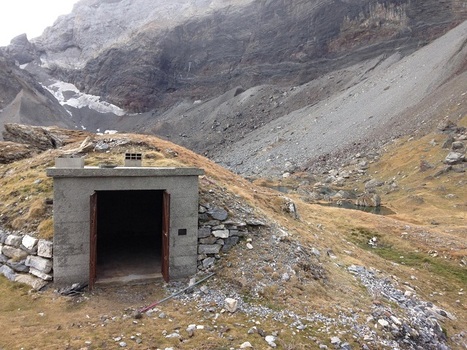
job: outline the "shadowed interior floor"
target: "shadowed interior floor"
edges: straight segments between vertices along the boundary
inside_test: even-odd
[[[105,249],[101,249],[97,264],[97,283],[124,282],[139,280],[144,280],[158,278],[162,278],[161,269],[161,251],[146,244],[130,245],[126,241],[126,244],[114,245]]]

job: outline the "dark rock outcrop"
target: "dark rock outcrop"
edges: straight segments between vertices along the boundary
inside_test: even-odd
[[[83,136],[85,133],[67,130],[54,127],[43,127],[15,124],[5,124],[5,130],[3,133],[4,140],[28,145],[37,150],[42,151],[49,149],[54,149],[59,148],[69,143],[76,141],[77,137]]]
[[[240,85],[246,88],[266,83],[294,85],[304,83],[327,72],[396,50],[407,53],[441,35],[464,19],[467,11],[459,0],[413,2],[405,0],[363,1],[344,2],[336,1],[281,0],[277,1],[230,1],[231,6],[219,6],[210,13],[181,20],[166,15],[163,27],[154,11],[157,7],[168,12],[174,9],[158,3],[149,4],[145,14],[140,14],[141,21],[131,25],[121,18],[123,2],[88,1],[78,5],[73,14],[63,18],[38,41],[37,45],[56,66],[56,74],[74,82],[82,91],[103,97],[114,104],[133,112],[141,112],[171,106],[182,98],[207,99]],[[102,49],[97,56],[85,54],[90,48],[82,45],[88,43],[91,32],[99,31],[100,26],[107,26],[110,34],[100,33],[97,37]],[[84,64],[83,69],[67,71],[67,62],[57,52],[65,53],[80,66]],[[188,10],[200,12],[207,5],[199,1]],[[103,8],[116,11],[114,17],[101,18]],[[85,25],[97,18],[104,22],[93,28]],[[138,6],[142,6],[142,1],[127,10],[130,17]],[[84,21],[84,27],[75,28],[80,21]],[[115,43],[110,48],[109,40]],[[86,13],[90,18],[84,19]]]

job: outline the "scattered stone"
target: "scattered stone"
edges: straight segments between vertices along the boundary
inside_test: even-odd
[[[330,339],[331,344],[336,345],[342,344],[341,343],[341,341],[339,337],[335,336]]]
[[[463,150],[465,147],[464,143],[461,141],[456,141],[452,143],[451,148],[454,151],[459,150]]]
[[[332,250],[333,249],[328,249],[326,253],[327,253],[328,256],[332,259],[337,259],[337,257]]]
[[[180,334],[175,332],[170,334],[169,334],[164,337],[168,338],[180,338]]]
[[[267,342],[270,347],[275,348],[277,347],[277,344],[275,343],[276,339],[277,338],[271,335],[269,335],[265,337],[265,341]]]
[[[383,319],[379,319],[378,322],[382,327],[387,327],[389,326],[389,322]]]
[[[204,259],[202,263],[204,269],[205,269],[212,266],[213,265],[214,265],[216,259],[214,257],[211,257]]]
[[[233,313],[237,311],[238,305],[238,300],[231,298],[226,298],[224,302],[224,307],[228,312]]]
[[[450,152],[446,157],[444,161],[445,164],[451,165],[458,164],[462,163],[465,159],[465,158],[464,154],[457,152]]]
[[[240,349],[242,349],[253,348],[253,347],[250,342],[244,342],[244,343],[240,345]]]

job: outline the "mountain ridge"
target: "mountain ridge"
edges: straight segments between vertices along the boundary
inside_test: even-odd
[[[128,1],[90,1],[79,1],[72,14],[62,17],[38,39],[29,44],[24,37],[15,39],[3,53],[17,60],[23,74],[30,74],[55,94],[63,96],[65,100],[50,100],[61,112],[52,112],[65,125],[95,131],[111,129],[151,133],[167,138],[229,166],[234,171],[248,175],[280,175],[291,168],[295,171],[310,169],[317,159],[333,160],[335,139],[326,140],[327,146],[310,145],[313,154],[303,153],[303,139],[292,142],[297,136],[288,136],[273,123],[280,118],[292,121],[302,113],[317,113],[312,117],[322,120],[320,114],[327,115],[333,111],[317,108],[327,103],[346,106],[344,89],[351,89],[369,79],[379,70],[390,69],[391,65],[420,50],[430,42],[467,18],[467,11],[461,0],[450,0],[445,2],[375,1],[336,2],[327,0],[310,2],[301,0],[287,1],[198,1],[189,5],[186,14],[181,7],[178,22],[151,22],[151,10],[162,5],[158,19],[176,12],[173,4],[152,4],[145,12],[142,20],[116,30],[128,9],[128,20],[143,10],[135,5],[130,10]],[[89,100],[113,104],[126,111],[126,115],[112,114],[112,104],[107,111],[80,103],[84,92]],[[462,78],[465,71],[465,51],[460,46],[455,75],[440,76],[435,85],[441,86],[444,80],[456,75]],[[408,125],[412,131],[423,126],[417,121],[411,122],[409,113],[398,120],[384,121],[393,125]],[[267,160],[268,147],[284,149],[291,159]],[[93,35],[88,34],[109,27],[108,33],[100,38],[99,47],[87,46]],[[0,120],[12,121],[17,110],[9,108],[0,113]],[[339,121],[324,127],[338,135],[348,136],[345,131],[339,131]],[[364,135],[355,135],[350,144],[365,146]],[[108,18],[94,27],[88,26],[92,21],[101,18],[106,12]],[[378,146],[391,139],[390,134],[383,138],[375,133]],[[212,9],[201,16],[193,18],[188,15],[206,8]],[[408,98],[400,97],[407,108],[415,108]],[[353,109],[348,118],[358,118],[359,110]],[[385,90],[383,86],[378,93],[391,95],[394,89]],[[372,119],[368,124],[383,131]],[[387,119],[395,118],[389,106]],[[441,48],[434,55],[449,54]],[[57,92],[57,85],[71,87]],[[320,138],[319,129],[317,134],[310,133],[311,138]],[[373,114],[379,116],[378,108],[373,106]],[[400,126],[395,136],[405,132]],[[268,141],[262,141],[259,128]],[[146,0],[139,0],[138,4],[148,4]],[[94,53],[88,55],[81,46]],[[30,118],[37,124],[41,118]],[[249,164],[262,165],[256,169]],[[273,132],[277,140],[270,139]],[[117,9],[113,15],[109,9]]]

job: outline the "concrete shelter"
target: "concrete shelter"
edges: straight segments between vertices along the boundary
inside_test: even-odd
[[[81,168],[47,168],[47,175],[53,177],[54,197],[54,254],[53,267],[55,284],[68,285],[72,283],[89,283],[90,287],[99,282],[128,281],[162,276],[166,280],[187,277],[197,272],[198,226],[198,176],[204,174],[203,170],[194,168],[117,167],[113,168],[85,167]]]

